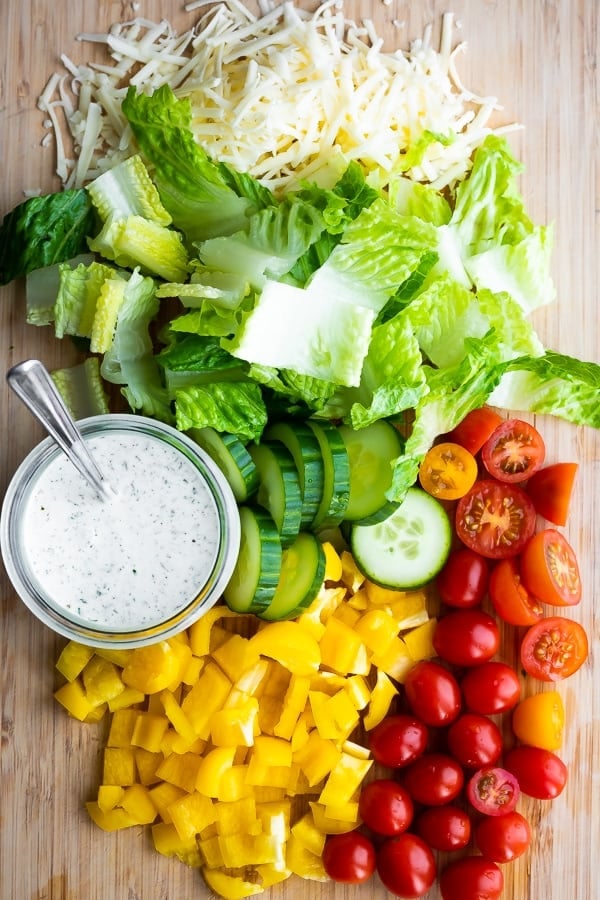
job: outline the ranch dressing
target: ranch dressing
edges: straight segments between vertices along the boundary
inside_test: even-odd
[[[211,576],[219,551],[220,531],[219,514],[214,498],[200,470],[182,452],[168,442],[139,431],[106,431],[87,436],[89,448],[117,495],[111,500],[101,500],[61,452],[35,474],[22,513],[23,555],[34,582],[38,582],[48,603],[67,616],[106,631],[127,632],[152,627],[183,611],[202,590]]]

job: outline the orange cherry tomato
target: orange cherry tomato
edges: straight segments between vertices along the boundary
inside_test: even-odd
[[[483,446],[481,451],[483,464],[489,473],[500,481],[512,483],[522,482],[531,477],[543,464],[545,456],[545,445],[541,434],[530,424],[517,419],[509,419],[497,427]]]
[[[533,502],[538,514],[554,524],[564,526],[567,521],[575,477],[578,469],[578,463],[563,462],[543,467],[533,474],[529,480],[526,489]]]
[[[539,600],[528,591],[522,583],[516,558],[509,558],[500,561],[493,569],[490,575],[489,586],[489,597],[496,612],[502,620],[516,626],[522,626],[531,625],[540,620],[543,614],[543,608]]]
[[[558,750],[562,747],[565,712],[562,698],[559,692],[555,690],[550,690],[532,695],[520,701],[515,708],[512,715],[512,728],[516,737],[524,744],[550,750]]]
[[[580,623],[565,617],[554,616],[544,618],[529,628],[522,641],[520,651],[521,662],[526,673],[542,681],[555,682],[570,676],[582,666],[588,655],[588,641],[586,631]]]
[[[477,463],[473,455],[458,444],[445,442],[433,446],[424,457],[419,470],[419,480],[424,490],[440,500],[455,500],[464,496],[474,484],[478,473]]]
[[[476,455],[495,429],[503,420],[501,416],[488,407],[483,407],[471,411],[466,416],[447,436],[448,440],[461,445],[472,454]]]
[[[580,603],[582,592],[581,580],[577,561],[574,551],[562,534],[555,529],[549,528],[535,534],[523,549],[520,562],[521,577],[526,588],[543,602],[555,606],[572,606]]]

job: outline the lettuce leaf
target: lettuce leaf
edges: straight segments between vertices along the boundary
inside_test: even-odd
[[[95,415],[110,413],[107,393],[100,374],[99,358],[91,355],[80,364],[52,371],[51,376],[73,418],[76,420]]]
[[[235,434],[243,440],[259,440],[267,421],[267,412],[259,385],[248,382],[215,382],[208,384],[191,386],[178,390],[175,395],[176,423],[178,429],[183,431],[209,426],[220,432]]]
[[[88,192],[102,220],[106,221],[110,216],[125,218],[131,215],[140,216],[162,226],[171,225],[172,218],[162,204],[157,190],[140,156],[136,154],[103,173],[87,185]]]

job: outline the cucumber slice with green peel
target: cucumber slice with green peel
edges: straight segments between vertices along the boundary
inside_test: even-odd
[[[267,510],[242,505],[239,509],[241,533],[239,554],[234,570],[223,594],[227,606],[235,612],[259,614],[268,608],[273,599],[280,577],[282,561],[282,549],[278,530]]]
[[[322,544],[311,532],[300,532],[292,544],[284,550],[279,581],[273,598],[267,609],[259,613],[260,618],[271,621],[293,618],[298,615],[311,604],[321,588],[324,580],[326,560]]]
[[[420,488],[412,487],[396,510],[384,521],[371,525],[352,525],[350,533],[350,547],[357,566],[368,579],[381,586],[401,590],[408,590],[422,586],[435,578],[446,562],[450,551],[452,539],[452,528],[449,517],[440,502]]]
[[[266,442],[249,446],[248,451],[254,462],[258,472],[259,484],[255,502],[269,512],[278,529],[281,542],[285,546],[293,541],[300,531],[302,500],[298,472],[292,456],[284,446],[277,442]]]
[[[392,483],[392,461],[403,453],[403,439],[395,427],[385,420],[379,420],[363,428],[356,430],[347,425],[339,425],[339,431],[344,441],[348,453],[350,470],[350,494],[345,516],[345,520],[367,524],[374,524],[387,518],[397,508],[398,504],[388,500],[386,494]]]
[[[264,434],[264,438],[269,441],[280,441],[292,455],[298,471],[302,498],[301,523],[302,528],[309,526],[315,518],[323,493],[324,475],[323,459],[318,441],[310,427],[304,423],[278,422],[268,427]]]
[[[323,463],[323,490],[321,500],[314,518],[310,526],[313,530],[336,527],[344,520],[349,498],[350,486],[350,470],[348,454],[345,444],[337,427],[329,423],[311,420],[306,423],[313,432],[319,444]]]
[[[236,435],[221,433],[210,427],[192,429],[187,433],[211,457],[223,472],[234,494],[235,499],[240,503],[246,501],[258,488],[258,474],[256,466],[242,441]]]

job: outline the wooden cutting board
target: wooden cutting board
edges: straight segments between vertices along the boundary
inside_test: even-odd
[[[345,6],[349,17],[371,17],[389,48],[404,46],[431,22],[435,41],[443,11],[452,10],[467,48],[457,61],[464,82],[478,94],[499,96],[502,120],[523,122],[525,130],[511,137],[511,144],[526,166],[521,185],[534,221],[555,223],[554,273],[559,302],[535,315],[535,324],[546,346],[600,363],[597,286],[600,281],[598,134],[598,20],[595,0],[430,0],[426,3],[355,1]],[[15,595],[2,569],[0,639],[2,730],[0,900],[185,900],[210,896],[197,872],[153,852],[148,829],[106,835],[90,823],[82,804],[93,796],[100,774],[103,727],[84,725],[69,719],[51,699],[56,682],[53,665],[62,642],[37,622]],[[555,803],[522,802],[533,826],[534,840],[530,854],[505,870],[507,900],[592,900],[599,897],[596,850],[600,844],[600,677],[597,668],[598,630],[592,609],[600,592],[599,570],[595,563],[599,526],[600,434],[545,418],[537,420],[546,440],[549,460],[577,460],[580,464],[571,518],[566,531],[581,561],[585,598],[573,614],[588,628],[592,651],[585,668],[560,686],[568,717],[562,754],[571,776],[564,794]],[[0,17],[3,51],[0,66],[0,215],[22,200],[26,189],[56,190],[52,148],[42,148],[43,118],[35,103],[62,51],[77,61],[87,61],[92,50],[74,40],[81,31],[103,31],[113,22],[137,13],[152,19],[169,18],[177,28],[189,27],[195,19],[177,3],[58,0],[1,0]],[[38,356],[51,368],[79,360],[71,345],[54,340],[49,330],[24,326],[24,296],[21,284],[0,289],[0,370],[26,357]],[[27,413],[5,388],[0,391],[0,495],[22,457],[42,435]],[[386,892],[377,880],[357,889],[293,880],[271,892],[284,900],[308,898],[385,898]],[[506,654],[515,660],[515,640]]]

